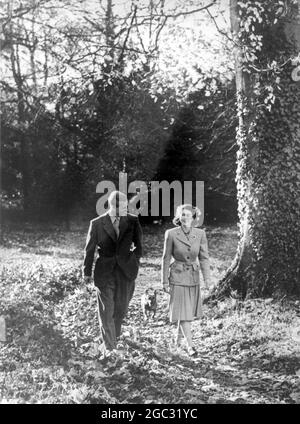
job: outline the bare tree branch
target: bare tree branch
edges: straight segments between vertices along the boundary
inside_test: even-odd
[[[137,11],[137,6],[135,6],[134,9],[133,14],[130,25],[128,28],[128,30],[124,41],[120,55],[118,60],[119,62],[119,63],[123,60],[124,52],[129,36],[131,30],[133,25],[133,23],[135,19]]]
[[[217,23],[215,18],[214,17],[211,13],[209,9],[206,10],[214,24],[217,30],[220,34],[224,36],[233,43],[237,46],[239,46],[239,44],[224,31],[222,31]]]
[[[8,24],[14,19],[16,19],[22,17],[30,12],[34,11],[42,5],[47,3],[48,0],[41,0],[36,2],[32,2],[32,5],[30,6],[25,7],[21,6],[20,7],[13,10],[11,8],[11,2],[8,2],[7,7],[8,5],[8,12],[6,16],[0,18],[0,22],[3,26],[3,27]]]
[[[135,16],[135,20],[136,24],[135,25],[136,29],[136,33],[138,37],[144,53],[146,56],[148,52],[147,51],[145,48],[143,40],[139,30],[137,19],[137,16]]]
[[[163,14],[165,15],[159,14],[154,14],[151,16],[156,17],[161,17],[163,16],[167,18],[177,18],[181,16],[184,16],[192,14],[199,12],[203,10],[207,10],[211,7],[216,4],[216,0],[213,0],[213,1],[206,5],[199,8],[184,12],[180,12],[173,14]],[[145,16],[140,16],[140,18],[147,18],[146,14]]]
[[[158,40],[161,32],[165,25],[167,21],[168,17],[166,15],[166,18],[165,16],[162,24],[157,32],[155,40],[154,48],[155,49],[151,50],[151,53],[158,50]]]

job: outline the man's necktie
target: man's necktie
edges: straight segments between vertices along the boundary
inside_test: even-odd
[[[118,217],[114,217],[114,220],[113,225],[117,238],[119,237],[119,222],[120,218]]]

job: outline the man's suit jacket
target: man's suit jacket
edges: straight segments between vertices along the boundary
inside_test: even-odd
[[[117,264],[121,268],[126,277],[131,280],[135,279],[138,273],[140,256],[142,256],[142,230],[137,216],[128,213],[126,216],[121,216],[119,226],[119,236],[117,240],[117,237],[108,212],[90,221],[90,224],[85,247],[84,263],[83,268],[83,274],[86,276],[91,276],[94,257],[95,248],[98,247],[98,257],[95,265],[94,274],[94,284],[99,287],[105,283],[107,277],[111,275],[114,268]],[[134,243],[135,249],[132,249]]]
[[[164,249],[162,259],[162,265],[161,276],[162,282],[167,282],[178,285],[190,285],[199,284],[200,281],[199,276],[200,268],[204,279],[204,282],[208,284],[210,277],[210,269],[208,249],[206,234],[203,229],[193,227],[190,234],[190,243],[179,226],[166,231],[165,236]],[[173,258],[173,262],[171,263],[172,258]]]

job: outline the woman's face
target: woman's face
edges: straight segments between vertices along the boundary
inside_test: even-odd
[[[191,211],[187,209],[183,209],[182,212],[180,219],[181,224],[186,226],[189,227],[192,225],[193,219],[193,215]]]

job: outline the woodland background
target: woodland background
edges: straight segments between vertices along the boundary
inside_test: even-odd
[[[228,3],[218,5],[211,11],[198,2],[152,1],[139,2],[85,1],[42,1],[28,1],[24,7],[13,1],[2,2],[2,37],[1,41],[2,71],[1,85],[2,93],[1,114],[2,136],[2,194],[3,216],[40,220],[62,220],[68,226],[72,218],[82,216],[87,219],[95,215],[95,206],[98,196],[95,192],[97,183],[105,179],[118,183],[118,172],[127,171],[129,181],[174,180],[199,180],[205,182],[205,194],[206,220],[234,222],[237,218],[235,175],[236,148],[235,137],[236,125],[235,88],[232,53],[232,46],[221,28],[228,25]]]
[[[0,2],[1,36],[1,262],[0,315],[6,322],[6,333],[1,326],[0,355],[0,403],[171,403],[300,403],[299,246],[300,234],[299,197],[300,178],[299,121],[299,84],[291,80],[291,57],[296,53],[284,37],[285,20],[297,2],[292,0],[255,2],[243,0],[233,1],[237,14],[230,16],[228,1],[164,0],[125,1],[99,0],[8,0]],[[129,181],[198,180],[205,182],[204,227],[207,233],[212,271],[211,296],[205,300],[205,318],[193,323],[195,345],[201,356],[197,361],[188,358],[185,351],[175,352],[173,342],[175,328],[167,320],[168,297],[160,289],[160,269],[164,231],[171,226],[170,219],[141,218],[145,237],[145,249],[133,299],[124,326],[124,354],[98,359],[99,333],[95,297],[83,284],[81,273],[83,250],[89,219],[96,217],[96,184],[108,179],[118,185],[119,171],[127,172]],[[158,289],[158,311],[156,320],[143,322],[139,296],[150,286]],[[235,27],[236,15],[240,19],[236,39],[230,29],[230,19]],[[237,90],[244,88],[245,99]]]

